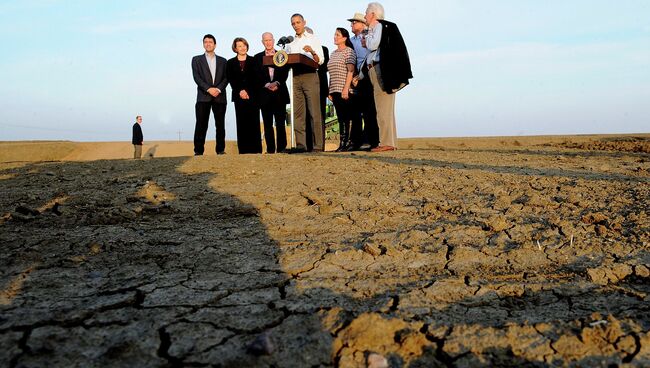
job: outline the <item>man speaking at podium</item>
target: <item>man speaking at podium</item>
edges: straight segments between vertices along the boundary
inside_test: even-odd
[[[296,140],[296,147],[291,151],[296,153],[307,152],[306,125],[308,121],[312,123],[311,130],[313,134],[313,152],[320,152],[324,151],[324,127],[322,121],[319,99],[320,99],[320,89],[319,78],[316,70],[308,66],[296,63],[293,67],[294,129]],[[289,54],[300,53],[314,60],[319,65],[323,64],[324,58],[322,46],[317,37],[305,31],[306,22],[301,14],[294,14],[291,18],[291,24],[296,33],[294,40],[286,46],[286,50]],[[307,111],[310,115],[311,119],[307,119]]]

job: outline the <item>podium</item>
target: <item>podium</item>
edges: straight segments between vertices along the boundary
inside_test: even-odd
[[[319,66],[317,62],[303,54],[297,53],[290,53],[292,54],[287,54],[288,60],[286,64],[291,67],[297,64],[302,65],[313,68],[315,71]],[[275,56],[263,56],[263,65],[268,66],[275,66],[273,58]]]
[[[297,53],[286,54],[287,58],[286,63],[282,67],[289,66],[287,67],[299,66],[302,68],[307,67],[316,71],[320,65],[317,62],[303,54]],[[294,107],[293,84],[293,67],[289,74],[289,80],[291,81],[290,108],[291,113],[290,117],[291,125],[291,148],[295,147],[294,117]],[[263,66],[277,67],[273,59],[279,54],[272,56],[263,56]]]

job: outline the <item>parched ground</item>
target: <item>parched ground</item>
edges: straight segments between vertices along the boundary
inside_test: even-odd
[[[333,153],[290,155],[236,155],[193,157],[159,157],[143,160],[107,160],[0,164],[0,367],[84,367],[93,366],[342,367],[619,366],[650,367],[650,137],[643,135],[626,139],[566,137],[559,139],[492,138],[400,141],[403,150],[383,153]]]

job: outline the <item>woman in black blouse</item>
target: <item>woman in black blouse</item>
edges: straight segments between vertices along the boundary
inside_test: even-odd
[[[237,141],[238,149],[240,154],[249,153],[262,153],[261,132],[259,114],[259,108],[255,93],[255,81],[254,58],[248,55],[249,43],[243,38],[239,37],[234,39],[232,46],[232,50],[238,55],[227,61],[226,71],[228,80],[232,89],[232,100],[235,106],[237,133]]]

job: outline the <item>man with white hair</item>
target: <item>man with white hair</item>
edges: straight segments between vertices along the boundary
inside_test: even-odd
[[[380,3],[372,2],[368,4],[364,18],[369,28],[365,39],[366,47],[369,51],[366,61],[368,68],[368,72],[372,85],[377,114],[379,130],[380,145],[372,149],[373,152],[391,151],[397,149],[397,138],[394,108],[395,104],[395,92],[407,85],[412,77],[410,62],[407,50],[400,32],[395,23],[384,20],[384,8]]]
[[[286,149],[287,143],[285,125],[286,127],[286,106],[290,101],[287,85],[288,73],[288,67],[265,66],[263,63],[264,56],[274,56],[276,52],[274,47],[275,41],[272,33],[265,31],[262,35],[262,42],[264,50],[254,56],[258,87],[259,91],[259,100],[264,128],[264,135],[267,153],[271,154],[278,152],[282,152]],[[273,121],[275,117],[275,133],[273,127]]]

